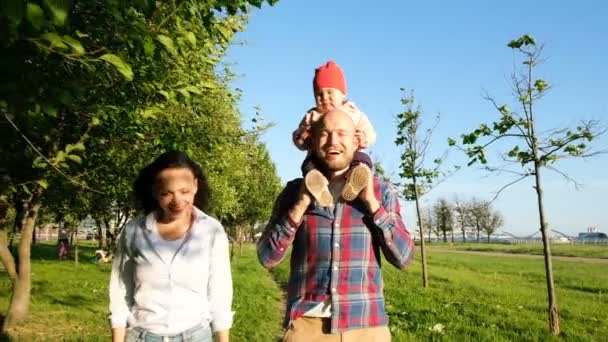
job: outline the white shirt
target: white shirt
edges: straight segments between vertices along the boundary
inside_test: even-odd
[[[219,222],[195,208],[192,226],[183,239],[172,241],[163,240],[157,232],[155,215],[139,216],[127,224],[119,237],[116,255],[113,261],[110,283],[110,300],[111,324],[113,328],[126,327],[140,327],[153,333],[167,335],[176,334],[202,323],[211,325],[214,332],[231,328],[233,315],[231,309],[233,289],[230,267],[227,235]]]

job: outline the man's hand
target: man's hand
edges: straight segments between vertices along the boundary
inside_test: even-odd
[[[296,223],[301,222],[303,216],[309,206],[312,202],[312,198],[310,194],[306,188],[304,181],[302,181],[300,187],[298,196],[296,201],[293,207],[289,210],[288,214],[292,221]]]
[[[370,215],[374,215],[380,207],[380,203],[375,196],[374,189],[374,176],[370,176],[368,182],[368,184],[363,188],[359,194],[359,198],[364,204],[368,210]]]

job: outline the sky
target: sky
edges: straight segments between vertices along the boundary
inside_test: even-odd
[[[448,149],[447,139],[474,130],[480,123],[490,123],[499,117],[491,104],[482,97],[487,92],[499,102],[515,109],[508,80],[519,57],[505,44],[523,34],[530,34],[544,45],[545,63],[538,68],[537,75],[552,85],[551,91],[537,106],[537,122],[541,130],[574,126],[581,119],[597,119],[608,125],[608,5],[602,1],[559,2],[549,1],[390,1],[355,1],[283,0],[273,7],[267,6],[253,12],[246,30],[238,35],[225,60],[240,77],[232,84],[243,92],[240,108],[247,124],[259,105],[264,121],[276,124],[261,138],[266,143],[283,182],[300,177],[300,165],[305,155],[291,143],[291,134],[306,111],[313,106],[312,83],[315,68],[328,60],[334,60],[343,68],[347,81],[348,95],[368,116],[378,134],[378,142],[367,151],[379,161],[394,179],[398,181],[400,149],[394,144],[396,133],[396,115],[403,110],[400,88],[413,89],[427,124],[439,113],[441,118],[434,133],[429,154],[431,160]],[[567,234],[575,234],[593,226],[608,233],[608,201],[604,198],[608,190],[608,154],[591,159],[561,161],[557,166],[584,186],[579,190],[557,173],[548,170],[543,173],[547,220],[551,228]],[[476,167],[467,167],[463,153],[450,149],[446,165],[463,165],[462,169],[443,182],[423,198],[423,205],[429,206],[438,198],[491,199],[502,186],[514,179],[509,175],[490,175]],[[505,218],[503,230],[522,237],[538,231],[538,212],[532,177],[503,191],[492,204]],[[412,232],[415,224],[413,203],[405,202],[402,206],[403,215]],[[593,141],[597,150],[608,149],[608,135]],[[497,161],[498,151],[490,150],[490,162]]]

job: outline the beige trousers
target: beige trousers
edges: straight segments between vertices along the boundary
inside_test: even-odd
[[[292,322],[292,326],[288,328],[283,338],[283,342],[374,342],[391,342],[391,336],[388,327],[384,326],[380,327],[364,328],[350,330],[340,333],[330,333],[330,318],[301,317]]]

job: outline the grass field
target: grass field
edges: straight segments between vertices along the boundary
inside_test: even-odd
[[[394,341],[425,341],[430,340],[453,341],[544,341],[548,340],[571,341],[605,341],[608,334],[608,274],[606,265],[560,261],[554,263],[563,334],[557,339],[547,333],[545,306],[545,284],[542,260],[444,253],[435,252],[429,255],[431,288],[425,290],[420,287],[420,264],[416,261],[407,271],[398,271],[388,265],[384,266],[385,290]],[[81,266],[75,267],[72,262],[54,262],[54,247],[41,245],[35,248],[33,268],[34,285],[30,320],[11,332],[17,341],[108,341],[109,329],[107,322],[107,294],[108,266],[91,264],[92,248],[84,248]],[[243,256],[233,261],[235,325],[231,331],[232,341],[274,341],[280,333],[280,324],[283,313],[281,286],[288,277],[288,262],[284,262],[270,274],[258,265],[253,246],[245,246]],[[9,285],[5,274],[0,274],[0,305],[3,309],[7,307]]]
[[[475,243],[458,243],[454,244],[442,243],[434,243],[429,245],[430,248],[452,249],[474,251],[497,252],[519,254],[524,254],[543,255],[543,247],[541,243],[517,244],[497,244]],[[593,245],[589,244],[583,245],[557,244],[551,244],[552,255],[559,256],[579,257],[602,258],[608,259],[608,245]]]

